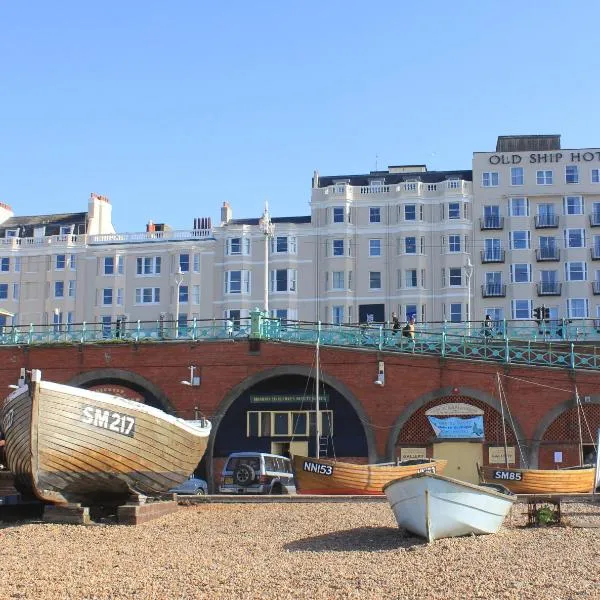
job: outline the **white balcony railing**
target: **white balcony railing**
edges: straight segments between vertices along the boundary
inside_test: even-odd
[[[93,245],[112,243],[136,243],[159,242],[174,240],[183,240],[206,239],[212,237],[212,230],[206,229],[200,230],[164,231],[145,232],[100,234],[88,236],[88,244]]]

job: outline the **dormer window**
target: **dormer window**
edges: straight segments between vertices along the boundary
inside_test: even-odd
[[[45,226],[40,226],[42,227],[36,227],[34,230],[34,238],[43,237],[45,236],[45,230],[46,230]]]
[[[73,231],[73,226],[71,225],[67,226],[60,226],[60,235],[71,235]]]
[[[370,190],[376,192],[382,191],[381,190],[384,184],[384,181],[380,179],[376,179],[378,180],[371,180],[368,186],[372,189]]]
[[[345,194],[346,188],[346,182],[336,182],[334,185],[334,190],[336,194]]]
[[[15,238],[19,236],[19,229],[9,229],[5,230],[5,238]]]

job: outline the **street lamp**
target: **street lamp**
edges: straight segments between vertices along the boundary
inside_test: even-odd
[[[468,290],[468,298],[466,314],[467,324],[467,329],[469,336],[471,333],[471,302],[472,298],[471,289],[471,279],[473,272],[473,266],[469,256],[467,256],[466,261],[465,269],[465,273]]]
[[[174,276],[174,280],[176,285],[176,291],[175,318],[175,338],[178,338],[179,323],[180,303],[180,287],[182,283],[184,275],[180,265],[178,269]]]
[[[267,201],[265,201],[265,206],[263,214],[259,221],[259,227],[264,236],[265,242],[264,277],[264,307],[265,317],[269,316],[268,296],[269,286],[269,268],[268,264],[269,250],[269,239],[273,237],[274,233],[274,226],[271,220]]]

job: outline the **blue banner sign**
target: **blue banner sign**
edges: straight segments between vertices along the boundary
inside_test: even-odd
[[[438,438],[461,438],[465,439],[470,438],[482,439],[484,436],[483,415],[464,418],[456,417],[448,417],[442,418],[431,416],[427,417],[435,433]]]

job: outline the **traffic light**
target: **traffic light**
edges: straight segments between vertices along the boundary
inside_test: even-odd
[[[542,307],[536,307],[533,311],[533,315],[535,320],[538,325],[541,325],[543,317],[543,311]]]

